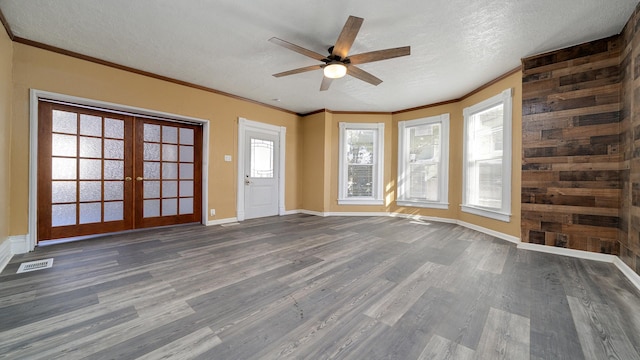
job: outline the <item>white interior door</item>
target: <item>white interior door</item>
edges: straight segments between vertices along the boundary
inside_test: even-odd
[[[279,139],[278,135],[251,130],[245,131],[244,198],[245,219],[279,215]]]

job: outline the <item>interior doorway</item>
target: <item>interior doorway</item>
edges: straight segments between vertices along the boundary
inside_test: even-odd
[[[202,217],[202,125],[162,120],[92,108],[39,100],[38,104],[37,209],[37,241],[92,235],[140,228],[200,222]]]

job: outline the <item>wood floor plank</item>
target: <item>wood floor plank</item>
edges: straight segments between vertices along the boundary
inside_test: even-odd
[[[470,360],[474,359],[475,351],[466,347],[454,343],[449,340],[436,335],[434,335],[418,358],[418,360]]]
[[[530,323],[529,319],[497,309],[491,307],[477,350],[477,358],[489,360],[508,359],[519,359],[526,360],[530,358],[530,341],[529,337],[530,329]]]
[[[38,247],[34,252],[15,256],[0,275],[0,359],[132,359],[136,358],[233,359],[462,359],[474,358],[589,359],[610,355],[622,359],[640,359],[640,294],[613,265],[516,249],[515,245],[455,224],[387,217],[319,217],[300,214],[248,220],[229,227],[189,225],[104,236],[85,241]],[[53,268],[16,275],[20,262],[53,257]]]

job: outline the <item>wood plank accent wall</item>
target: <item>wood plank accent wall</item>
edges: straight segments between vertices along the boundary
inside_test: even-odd
[[[621,72],[621,97],[623,101],[623,107],[621,112],[620,131],[620,151],[622,156],[621,185],[622,190],[620,212],[620,258],[640,275],[640,44],[640,4],[639,4],[620,35],[622,47],[620,66]]]
[[[620,148],[621,78],[620,64],[621,42],[619,35],[556,51],[523,59],[523,110],[522,213],[522,241],[526,242],[616,255],[620,252],[621,220],[620,215],[622,188],[621,171],[624,155]]]

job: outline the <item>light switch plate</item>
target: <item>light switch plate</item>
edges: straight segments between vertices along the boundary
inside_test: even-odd
[[[224,155],[224,161],[227,162],[231,162],[232,160],[232,159],[231,155]]]

